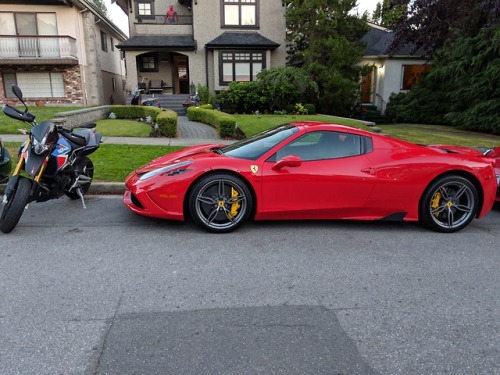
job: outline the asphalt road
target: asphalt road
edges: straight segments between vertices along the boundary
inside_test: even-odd
[[[249,223],[238,231],[225,235],[210,235],[189,224],[174,223],[139,217],[128,211],[117,196],[89,196],[86,210],[70,199],[31,204],[13,233],[0,236],[0,375],[148,374],[302,374],[500,374],[500,313],[500,207],[457,234],[439,234],[411,224],[343,222],[287,222]]]

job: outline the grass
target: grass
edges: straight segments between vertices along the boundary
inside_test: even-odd
[[[364,129],[368,129],[368,127],[362,123],[356,120],[332,116],[318,115],[235,115],[238,127],[247,137],[274,126],[296,121],[308,120],[315,121],[331,122],[338,124],[351,126]]]
[[[150,125],[146,123],[132,120],[120,119],[105,119],[96,121],[98,131],[104,136],[121,137],[149,137],[152,129]]]
[[[30,107],[29,111],[36,116],[36,120],[39,122],[46,120],[55,118],[56,113],[69,111],[82,109],[82,107],[70,106],[66,107],[56,106],[45,106],[43,107]],[[18,128],[29,129],[29,124],[11,118],[2,113],[0,115],[0,134],[19,134]],[[17,106],[16,108],[20,110],[24,110],[24,106]]]

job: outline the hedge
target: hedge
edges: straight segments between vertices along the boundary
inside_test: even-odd
[[[187,116],[189,120],[194,121],[198,121],[212,126],[217,129],[218,133],[221,138],[229,137],[233,137],[235,133],[236,125],[236,119],[232,116],[226,113],[214,110],[200,108],[198,107],[187,107]]]
[[[177,137],[177,130],[178,116],[176,112],[172,110],[164,110],[157,116],[156,121],[158,128],[159,133],[163,136],[173,138]]]
[[[159,108],[151,106],[139,106],[113,105],[109,107],[109,111],[115,114],[116,118],[129,119],[146,118],[151,117],[152,121],[157,123],[160,135],[167,137],[173,138],[177,137],[177,124],[178,118],[177,113],[172,110],[163,110]]]

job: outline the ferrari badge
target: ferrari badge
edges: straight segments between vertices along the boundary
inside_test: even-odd
[[[253,174],[254,172],[254,174],[258,172],[258,166],[256,165],[251,165],[251,170]]]

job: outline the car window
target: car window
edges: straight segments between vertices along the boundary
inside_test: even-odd
[[[309,133],[289,143],[276,153],[275,161],[289,155],[296,155],[304,161],[322,160],[327,159],[340,158],[362,154],[362,137],[358,135],[340,132],[320,131]]]
[[[225,155],[237,158],[255,160],[261,156],[272,148],[298,131],[296,127],[292,125],[282,125],[265,131],[247,139],[240,141],[224,147],[221,150]]]

